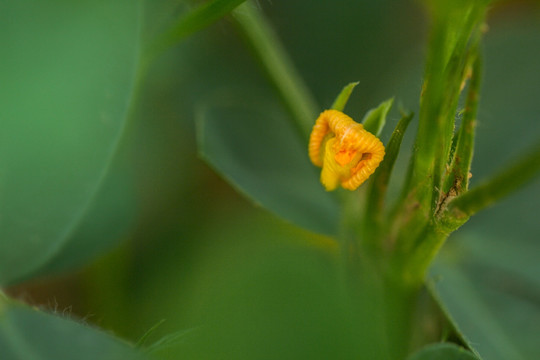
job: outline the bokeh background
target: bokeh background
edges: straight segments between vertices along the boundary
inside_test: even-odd
[[[89,249],[89,263],[82,268],[68,258],[41,276],[8,289],[9,293],[33,304],[78,317],[131,341],[137,341],[149,328],[165,320],[150,336],[149,343],[176,331],[198,332],[200,322],[211,317],[222,324],[235,324],[223,338],[246,338],[253,348],[270,347],[269,354],[279,355],[279,349],[312,349],[319,356],[335,348],[336,341],[347,354],[355,353],[355,331],[345,309],[334,296],[332,254],[336,251],[330,240],[293,226],[262,209],[238,193],[201,160],[197,153],[195,120],[200,107],[224,97],[235,96],[250,104],[263,104],[277,109],[286,117],[286,111],[231,19],[224,19],[190,37],[155,61],[143,82],[134,112],[92,212],[74,236]],[[386,142],[399,117],[399,107],[417,112],[429,20],[420,1],[392,0],[368,1],[292,1],[260,0],[253,4],[264,11],[321,109],[329,107],[342,86],[352,81],[360,81],[346,109],[353,118],[361,118],[367,110],[394,95],[396,101],[381,139]],[[480,290],[474,299],[482,310],[461,309],[468,317],[472,313],[490,321],[497,314],[495,327],[506,331],[525,326],[531,338],[540,320],[540,270],[536,258],[540,251],[540,223],[537,209],[540,198],[540,179],[473,218],[450,239],[433,273],[466,280],[467,285]],[[490,10],[484,47],[485,74],[478,117],[477,140],[472,170],[471,187],[510,163],[539,138],[540,50],[540,7],[536,1],[499,1]],[[145,7],[148,36],[158,32],[187,7],[175,0],[148,1]],[[406,168],[415,129],[414,119],[396,166],[390,194],[396,194]],[[529,347],[531,355],[539,352],[526,337],[513,345]],[[323,335],[327,336],[329,344],[313,343]],[[460,270],[458,274],[447,270],[448,263]],[[95,251],[93,241],[105,244]]]

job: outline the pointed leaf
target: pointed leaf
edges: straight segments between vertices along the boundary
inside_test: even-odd
[[[332,109],[340,111],[344,112],[343,111],[354,89],[359,83],[360,82],[352,82],[345,86],[335,100],[331,108]]]
[[[386,117],[389,111],[392,106],[394,99],[392,98],[383,102],[376,108],[369,110],[363,118],[362,123],[365,129],[370,132],[377,136],[379,136],[386,122]]]

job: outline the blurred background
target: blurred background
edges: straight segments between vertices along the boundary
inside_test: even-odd
[[[323,353],[339,342],[345,354],[355,353],[355,331],[346,306],[335,297],[332,261],[335,248],[331,240],[293,226],[257,206],[238,193],[203,162],[197,154],[195,119],[198,107],[232,94],[254,103],[263,103],[286,111],[230,19],[224,19],[190,37],[155,61],[143,82],[132,117],[94,207],[74,236],[79,247],[96,241],[105,245],[89,251],[90,262],[81,268],[67,260],[40,277],[8,289],[9,294],[60,313],[69,313],[134,342],[159,321],[166,320],[150,335],[149,343],[176,331],[198,332],[200,322],[211,317],[222,324],[237,323],[229,335],[223,328],[223,339],[236,336],[263,339],[252,347],[270,346],[274,343],[285,349],[298,347],[298,342]],[[393,0],[369,1],[292,1],[260,0],[253,4],[264,11],[321,109],[329,107],[337,94],[348,82],[360,81],[345,111],[357,119],[384,100],[395,95],[396,101],[381,139],[386,142],[399,118],[399,107],[417,112],[429,20],[420,1]],[[482,89],[471,187],[513,161],[539,137],[540,51],[540,8],[537,1],[499,1],[491,8],[485,40],[485,78]],[[540,179],[525,188],[473,218],[451,238],[444,252],[478,283],[497,278],[499,272],[488,270],[495,261],[514,274],[525,274],[523,282],[510,282],[488,290],[487,294],[522,293],[536,277],[538,267],[530,254],[540,254],[540,224],[537,207],[540,196]],[[145,4],[146,29],[148,36],[157,33],[187,7],[177,1],[161,0]],[[415,119],[405,139],[390,191],[395,195],[405,172],[415,130]],[[526,290],[527,314],[540,319],[540,292]],[[520,313],[525,307],[512,307],[511,326],[521,326],[527,318]],[[312,343],[327,334],[330,346]],[[531,265],[529,269],[515,269],[519,262]],[[493,302],[492,311],[501,312],[500,303]],[[457,251],[471,255],[457,261]],[[263,331],[254,324],[267,323]]]

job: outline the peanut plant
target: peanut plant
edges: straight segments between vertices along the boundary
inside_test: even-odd
[[[489,12],[501,5],[488,0],[425,0],[420,4],[429,23],[422,82],[417,94],[418,104],[408,104],[390,90],[359,117],[353,107],[362,101],[364,83],[353,75],[335,87],[334,100],[323,105],[303,77],[306,71],[295,63],[265,10],[275,5],[242,0],[174,1],[98,1],[73,4],[24,0],[0,4],[0,79],[0,287],[0,359],[262,359],[266,358],[377,359],[531,359],[540,355],[534,336],[536,325],[524,326],[526,314],[538,320],[538,268],[534,250],[521,249],[518,242],[488,243],[475,251],[481,265],[469,264],[476,274],[489,274],[480,268],[490,264],[499,286],[521,294],[517,301],[490,289],[496,306],[483,303],[470,278],[458,266],[461,254],[450,236],[481,212],[532,181],[540,170],[540,142],[522,151],[509,163],[495,159],[499,172],[479,181],[475,180],[475,143],[487,120],[482,119],[483,80],[487,58],[484,43],[491,33]],[[153,207],[141,221],[137,204],[170,178],[182,179],[186,198],[219,193],[183,163],[177,174],[147,172],[137,180],[133,154],[143,157],[147,149],[136,151],[136,134],[142,138],[161,124],[148,124],[166,101],[147,90],[169,76],[182,85],[181,105],[190,105],[195,124],[192,139],[161,129],[181,147],[192,141],[200,159],[245,198],[275,216],[247,214],[235,216],[234,204],[214,208],[213,200],[195,201],[182,213],[180,231],[205,237],[201,229],[215,217],[240,223],[229,238],[248,236],[238,257],[217,251],[227,266],[239,266],[224,281],[223,296],[205,295],[211,300],[191,306],[201,312],[178,327],[166,328],[167,319],[154,318],[139,337],[116,335],[46,308],[34,306],[19,295],[34,282],[71,272],[107,253],[113,254],[90,267],[86,285],[91,298],[127,314],[113,330],[128,335],[148,305],[174,303],[173,297],[130,299],[120,280],[140,281],[128,273],[133,254],[157,251],[174,264],[174,253],[151,241],[142,246],[129,242],[112,251],[122,239],[153,222],[167,224],[168,208]],[[250,87],[241,67],[228,69],[242,91],[217,89],[211,94],[213,78],[228,75],[190,73],[189,67],[169,75],[171,53],[183,48],[174,60],[195,57],[188,46],[205,48],[199,36],[215,26],[224,26],[213,44],[217,48],[221,38],[234,37],[256,62],[268,91]],[[517,314],[505,322],[520,330],[509,330],[497,322],[497,308]],[[210,231],[208,247],[217,247],[223,233]],[[515,250],[524,261],[497,262]],[[168,276],[169,266],[161,272],[159,259],[148,272]],[[340,21],[329,17],[315,37]],[[497,146],[511,149],[515,140],[507,136]],[[340,64],[341,59],[329,50],[325,55]],[[404,6],[391,1],[372,6]],[[164,153],[148,160],[161,164]],[[169,204],[166,191],[158,204]],[[163,276],[154,274],[156,288]],[[221,270],[212,273],[221,283]],[[201,276],[202,289],[210,281]],[[314,39],[323,49],[325,39]]]

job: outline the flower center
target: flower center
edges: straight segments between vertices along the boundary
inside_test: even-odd
[[[357,151],[352,149],[342,149],[338,151],[334,157],[335,161],[341,166],[345,166],[350,163],[357,153]]]

